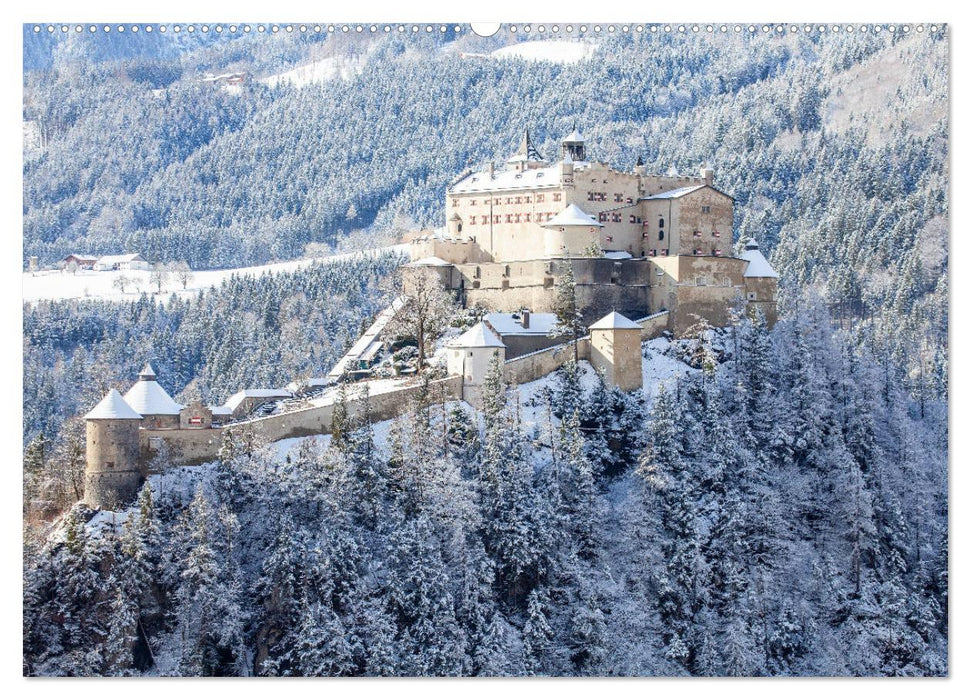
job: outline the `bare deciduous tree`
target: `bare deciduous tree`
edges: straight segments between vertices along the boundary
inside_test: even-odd
[[[458,307],[453,297],[445,288],[436,272],[427,268],[403,268],[403,285],[406,301],[404,306],[387,326],[386,331],[389,337],[397,339],[412,339],[416,342],[418,350],[418,372],[424,367],[426,355],[434,342],[448,326]]]

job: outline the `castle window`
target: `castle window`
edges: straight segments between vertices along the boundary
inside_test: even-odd
[[[595,193],[593,192],[588,192],[588,201],[594,201],[594,197]]]
[[[750,301],[754,301],[756,300],[756,296],[755,292],[748,292],[747,295],[747,299]]]
[[[536,197],[536,203],[541,203],[545,201],[545,194],[537,194]]]
[[[669,255],[669,249],[663,249],[662,254],[662,255],[667,256]]]
[[[553,196],[553,200],[554,202],[558,202],[562,200],[562,193],[554,193]]]
[[[531,198],[530,196],[526,196],[524,199],[527,204],[531,203]]]
[[[635,215],[631,214],[629,217],[629,223],[634,224],[639,222],[637,222],[637,218]]]
[[[470,201],[470,205],[472,206],[476,206],[477,200],[473,199]]]
[[[505,267],[504,265],[504,276],[507,277],[510,275],[510,268],[507,264]]]
[[[642,238],[649,238],[649,232],[645,230],[642,234]]]
[[[665,222],[663,217],[662,216],[659,220],[659,222],[658,226],[663,229],[665,225]]]
[[[515,223],[520,223],[521,221],[521,215],[518,213],[514,215],[514,219]]]
[[[626,199],[626,203],[629,204],[633,204],[633,198],[631,197],[627,197]]]
[[[510,214],[506,214],[505,217],[505,222],[508,223],[512,223],[512,215]]]
[[[710,206],[706,205],[701,207],[701,213],[706,214],[710,213]]]
[[[453,198],[452,201],[452,207],[457,207],[459,202],[460,201],[456,198]]]
[[[658,239],[659,241],[664,240],[664,232],[662,229],[658,234]]]
[[[696,237],[701,237],[701,231],[699,230],[694,230],[693,232],[693,236]]]
[[[604,212],[600,212],[598,215],[598,221],[601,222],[606,222],[607,220],[607,214]]]
[[[476,278],[480,278],[481,276],[481,269],[478,265],[475,269],[474,276]]]
[[[715,249],[714,248],[713,253],[715,256],[721,256],[722,254],[722,250],[720,249]]]
[[[476,225],[476,215],[471,215],[470,218],[470,225]]]
[[[521,204],[522,202],[522,197],[520,196],[516,196],[514,202],[516,204]]]
[[[623,195],[620,193],[615,193],[614,197],[614,201],[617,203],[622,203],[623,201]]]
[[[716,231],[712,231],[712,236],[717,238],[720,237],[720,232]]]
[[[526,213],[525,216],[525,220],[526,222],[530,222],[531,220],[531,215],[530,213]]]
[[[105,464],[105,468],[109,470],[114,469],[114,462],[106,462]]]
[[[458,222],[457,227],[457,232],[460,233],[461,233],[462,229],[462,223],[460,222]]]

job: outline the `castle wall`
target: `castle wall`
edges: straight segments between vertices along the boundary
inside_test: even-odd
[[[86,463],[84,493],[84,503],[93,508],[110,508],[129,502],[135,498],[143,477],[139,464],[139,420],[86,420]]]
[[[566,343],[507,361],[504,366],[504,377],[507,383],[521,384],[536,380],[558,369],[574,358],[574,349],[572,343]],[[580,359],[590,359],[590,337],[579,338],[577,351]]]
[[[670,318],[670,311],[664,311],[653,314],[650,316],[636,321],[642,327],[641,336],[642,341],[648,340],[660,337],[665,331],[669,330]]]
[[[777,306],[776,302],[778,282],[776,278],[767,278],[749,277],[744,279],[744,288],[749,312],[753,313],[755,309],[760,309],[763,313],[770,328],[777,322]]]
[[[252,429],[253,434],[270,442],[287,438],[329,433],[332,427],[333,405],[327,404],[237,423],[221,428],[178,430],[140,430],[136,436],[140,449],[140,463],[146,465],[164,443],[173,464],[200,464],[217,458],[224,430],[246,431]],[[373,394],[369,397],[372,421],[388,420],[407,410],[419,387],[417,383],[399,389]],[[457,376],[429,382],[432,401],[437,401],[443,391],[446,399],[461,399],[462,378]],[[363,404],[359,385],[350,385],[346,402],[348,416],[353,418],[362,414]]]
[[[478,305],[495,311],[512,312],[525,307],[535,312],[552,312],[555,299],[555,280],[565,272],[563,266],[568,264],[572,266],[575,279],[577,300],[584,313],[584,322],[591,322],[614,310],[633,318],[642,317],[651,309],[648,283],[652,262],[645,260],[614,260],[606,258],[572,258],[568,260],[554,258],[547,260],[512,261],[507,263],[456,266],[452,279],[453,289],[461,286],[467,306]]]

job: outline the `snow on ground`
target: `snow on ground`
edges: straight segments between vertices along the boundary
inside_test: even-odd
[[[590,59],[597,47],[596,43],[565,40],[538,40],[519,42],[493,51],[491,55],[496,58],[519,58],[536,61],[544,61],[563,64],[574,63]]]
[[[23,301],[30,303],[45,300],[81,299],[86,298],[113,301],[135,300],[144,292],[152,293],[156,288],[149,282],[151,271],[105,271],[79,270],[74,274],[64,271],[45,271],[23,273]],[[295,271],[314,262],[332,262],[364,255],[376,255],[385,252],[407,253],[407,245],[396,245],[366,251],[303,259],[250,267],[219,270],[204,270],[192,271],[192,279],[184,290],[174,278],[162,287],[162,295],[167,298],[174,293],[180,296],[193,296],[202,290],[218,286],[233,275],[257,277],[265,273]],[[123,293],[113,285],[121,275],[135,281]]]
[[[298,88],[310,84],[322,83],[338,78],[346,80],[360,73],[366,61],[366,57],[354,57],[338,56],[317,59],[298,66],[290,70],[260,78],[261,82],[272,88],[283,83],[288,83]]]
[[[664,354],[672,344],[665,338],[658,338],[646,342],[642,346],[643,362],[642,360],[643,391],[647,400],[648,408],[653,404],[653,400],[662,384],[671,386],[677,378],[697,371],[681,361]]]

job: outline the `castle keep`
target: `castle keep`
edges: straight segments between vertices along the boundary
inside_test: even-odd
[[[413,240],[411,267],[433,268],[466,305],[501,311],[551,312],[555,280],[570,266],[576,281],[577,297],[587,324],[614,310],[634,319],[665,310],[669,311],[669,330],[678,335],[703,317],[713,325],[726,325],[736,297],[762,310],[770,324],[775,322],[776,275],[753,241],[741,257],[732,257],[734,199],[714,187],[714,170],[703,165],[698,176],[650,176],[640,164],[629,173],[589,159],[583,137],[576,129],[563,140],[559,162],[545,162],[526,131],[518,153],[508,160],[505,168],[463,174],[446,191],[446,227]]]
[[[445,345],[439,358],[445,376],[429,382],[433,396],[481,405],[481,393],[490,364],[499,356],[507,382],[523,383],[538,379],[578,356],[602,371],[606,381],[628,392],[642,385],[641,341],[667,333],[680,335],[703,319],[715,326],[729,325],[736,309],[760,310],[771,325],[776,319],[777,276],[753,240],[747,241],[736,257],[732,250],[734,200],[714,186],[714,170],[704,165],[697,176],[649,176],[641,162],[629,173],[590,159],[583,137],[576,129],[563,140],[557,162],[544,161],[526,131],[519,150],[500,171],[493,164],[486,171],[464,174],[446,190],[444,227],[412,238],[410,262],[403,267],[403,294],[381,314],[327,376],[279,389],[244,389],[219,406],[179,405],[162,388],[151,365],[146,365],[125,397],[113,389],[87,416],[87,460],[84,501],[94,508],[113,508],[131,501],[147,475],[154,456],[164,453],[173,464],[194,464],[216,459],[225,430],[246,430],[269,441],[331,432],[336,392],[331,385],[346,378],[367,376],[375,359],[387,353],[390,342],[384,331],[399,313],[408,313],[405,301],[418,275],[437,278],[465,307],[482,307],[483,319]],[[386,420],[403,412],[420,388],[418,380],[403,378],[360,383],[372,420]],[[570,347],[557,337],[554,311],[557,283],[570,273],[574,276],[576,302],[590,333]],[[354,418],[364,407],[363,393],[355,393],[346,402],[347,415]]]

